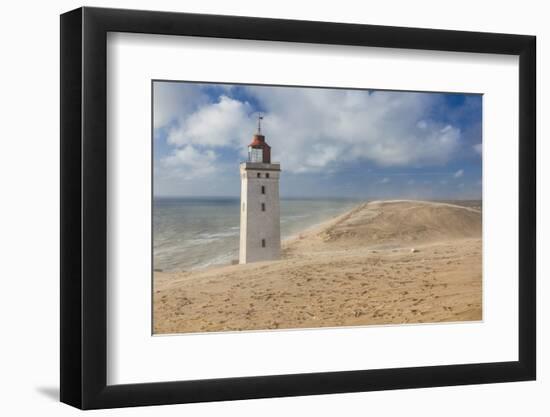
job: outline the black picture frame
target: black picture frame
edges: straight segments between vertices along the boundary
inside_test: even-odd
[[[89,409],[275,397],[533,380],[536,376],[536,67],[536,38],[531,36],[288,20],[83,7],[61,15],[61,306],[60,310],[61,330],[61,401],[82,409]],[[118,385],[107,385],[107,284],[107,180],[106,41],[108,32],[122,32],[328,44],[517,55],[519,59],[519,315],[519,361],[318,373],[281,375]]]

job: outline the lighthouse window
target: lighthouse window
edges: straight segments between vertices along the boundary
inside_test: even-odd
[[[243,201],[242,206],[242,210],[244,213],[245,209],[245,204]]]
[[[249,147],[249,162],[256,163],[262,163],[263,161],[263,149],[260,148],[260,149]]]
[[[266,178],[269,178],[269,173],[266,173]]]
[[[264,194],[265,194],[265,186],[262,185],[261,188],[261,193]]]
[[[265,248],[266,246],[266,241],[267,240],[263,239],[261,241],[262,248]]]
[[[261,203],[261,207],[262,211],[265,211],[265,203]]]
[[[261,173],[257,173],[257,177],[260,178],[261,177]]]

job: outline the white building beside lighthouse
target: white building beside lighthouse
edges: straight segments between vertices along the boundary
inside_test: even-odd
[[[276,260],[280,258],[281,249],[280,230],[279,180],[280,174],[280,163],[271,163],[271,148],[265,141],[265,136],[261,134],[261,124],[262,117],[258,117],[258,130],[248,148],[248,160],[240,164],[241,186],[240,246],[239,263],[243,264],[257,261]]]

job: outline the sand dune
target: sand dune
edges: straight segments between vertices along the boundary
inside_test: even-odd
[[[227,266],[194,272],[168,273],[154,273],[154,333],[176,333],[210,331],[298,328],[475,320],[481,320],[481,210],[445,203],[400,200],[372,202],[360,205],[347,213],[309,230],[283,243],[283,259],[279,261]]]
[[[364,246],[377,247],[399,246],[443,240],[466,238],[479,238],[481,234],[481,212],[475,209],[444,203],[400,200],[402,201],[377,201],[361,205],[347,213],[318,227],[307,233],[302,234],[287,245],[288,249],[300,249],[305,245],[300,245],[301,240],[311,250],[329,250],[335,246],[350,247]],[[304,241],[305,236],[309,238]]]

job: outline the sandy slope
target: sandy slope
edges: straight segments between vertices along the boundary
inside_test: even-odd
[[[481,320],[482,281],[481,276],[481,212],[477,209],[442,203],[410,201],[387,201],[363,204],[343,215],[307,231],[284,244],[284,260],[222,267],[197,272],[155,273],[154,286],[154,332],[161,333],[288,328],[476,320]]]

